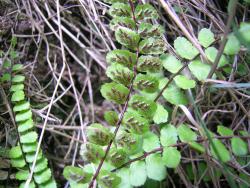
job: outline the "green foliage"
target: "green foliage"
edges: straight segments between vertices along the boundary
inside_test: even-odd
[[[101,91],[100,89],[102,95],[105,99],[109,100],[118,104],[124,104],[129,93],[129,90],[124,85],[113,82],[109,83],[107,83],[103,85],[102,84]]]
[[[195,87],[195,85],[196,85],[194,80],[191,80],[186,77],[182,75],[179,75],[175,77],[174,80],[177,86],[183,89],[190,89]]]
[[[186,59],[191,60],[199,54],[198,50],[185,38],[183,37],[178,37],[174,42],[174,46],[176,50],[176,51],[182,58]]]
[[[160,139],[162,146],[169,146],[175,144],[176,144],[176,143],[178,139],[177,129],[172,125],[170,124],[166,125],[161,129],[160,135]]]
[[[158,57],[149,55],[147,56],[140,56],[138,60],[138,63],[137,70],[141,72],[154,72],[152,73],[158,72],[160,71],[162,67],[162,63],[160,59]]]
[[[157,104],[157,108],[155,114],[153,118],[154,123],[158,124],[162,123],[166,123],[168,120],[168,112],[164,107],[163,105],[159,104]]]
[[[200,59],[196,59],[192,61],[188,66],[192,74],[200,81],[204,81],[207,77],[210,71],[211,67],[207,64],[202,63]]]
[[[32,112],[30,108],[30,103],[25,100],[24,86],[25,76],[20,72],[24,69],[22,64],[14,64],[11,69],[12,73],[10,92],[12,93],[11,100],[13,104],[13,111],[15,114],[15,119],[17,126],[17,130],[19,135],[20,141],[19,145],[14,147],[10,151],[9,156],[11,159],[11,165],[19,170],[16,174],[16,179],[22,181],[26,181],[30,172],[27,169],[31,167],[34,160],[37,148],[37,144],[38,134],[34,130],[34,124],[32,118]],[[41,187],[46,187],[53,188],[57,187],[56,183],[52,176],[51,170],[49,169],[47,160],[40,149],[39,152],[34,170],[34,174],[33,178],[34,182],[32,181],[29,187],[35,187],[35,182],[40,188]],[[18,54],[13,52],[10,58],[16,58],[15,54]],[[23,182],[20,186],[21,187],[25,186]]]
[[[229,152],[225,146],[221,141],[217,139],[214,139],[212,140],[213,144],[210,144],[210,148],[212,156],[216,158],[217,159],[221,160],[223,162],[228,162],[231,158],[231,156]]]
[[[97,123],[94,123],[87,127],[87,128],[86,132],[88,141],[91,143],[103,146],[108,145],[113,136],[113,134],[106,128],[102,125]]]
[[[217,55],[218,51],[215,47],[210,47],[206,49],[205,52],[206,55],[209,60],[210,60],[213,64]],[[225,56],[223,54],[220,59],[218,67],[221,67],[227,64],[228,64],[228,62]]]
[[[157,135],[151,132],[148,132],[144,134],[143,137],[143,149],[145,152],[149,152],[156,148],[159,148],[160,147],[160,143],[159,139]]]
[[[72,166],[66,166],[63,171],[63,176],[71,183],[69,184],[76,183],[87,183],[91,178],[91,174],[90,174],[86,172],[81,168]]]
[[[181,125],[177,128],[177,130],[178,134],[181,141],[184,142],[194,141],[198,138],[197,137],[196,133],[191,130],[188,126],[188,125],[183,124]]]
[[[144,161],[137,161],[135,162],[130,165],[130,170],[129,168],[130,174],[130,182],[132,186],[141,186],[146,182],[147,176],[146,165]]]
[[[135,14],[136,20],[143,20],[152,19],[156,19],[158,18],[158,14],[156,10],[149,4],[142,4],[137,5],[137,6],[135,10]]]
[[[139,44],[139,50],[141,54],[145,54],[158,55],[164,53],[164,52],[166,49],[166,45],[164,41],[162,40],[164,39],[160,39],[152,38],[153,37],[142,40]]]
[[[162,54],[161,57],[160,57],[163,63],[163,67],[167,70],[172,73],[176,73],[182,68],[182,64],[181,63],[175,56],[168,54]]]
[[[124,27],[119,27],[115,32],[115,36],[117,41],[121,44],[130,49],[135,50],[136,50],[138,44],[140,39],[140,35],[136,32],[128,28]]]
[[[117,2],[119,3],[114,3],[110,8],[108,12],[109,12],[110,16],[115,17],[131,17],[131,10],[129,6],[129,5],[122,3]]]
[[[134,82],[134,86],[136,89],[150,93],[155,93],[158,88],[158,80],[157,78],[147,74],[137,74],[137,76],[135,78]]]
[[[176,168],[179,164],[181,159],[181,155],[179,151],[174,147],[164,147],[162,159],[164,164],[169,168]]]
[[[211,31],[210,29],[204,28],[200,30],[198,34],[198,39],[201,45],[206,48],[210,46],[215,40],[214,35]]]
[[[104,115],[104,118],[107,123],[112,126],[115,126],[118,121],[119,120],[118,115],[115,111],[106,111]]]

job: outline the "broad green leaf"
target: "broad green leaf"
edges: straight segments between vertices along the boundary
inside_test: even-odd
[[[161,145],[164,146],[169,146],[175,144],[176,144],[177,140],[178,140],[177,135],[177,130],[173,125],[169,124],[166,125],[161,129],[160,136]]]
[[[231,145],[233,153],[237,156],[243,156],[248,154],[248,144],[240,138],[236,137],[233,137],[231,140]]]
[[[51,178],[50,180],[40,185],[39,184],[39,188],[57,188],[57,185],[54,179]],[[87,186],[86,187],[81,186],[81,187],[78,188],[87,188]],[[72,186],[71,186],[73,188],[77,188]],[[87,185],[88,185],[89,184],[84,184]]]
[[[32,114],[31,110],[27,110],[27,111],[18,112],[15,117],[16,122],[19,122],[27,120],[32,118]]]
[[[250,29],[250,24],[246,22],[242,22],[240,25],[240,28],[238,32],[239,32],[239,36],[241,40],[241,42],[244,41],[243,45],[244,44],[245,46],[245,44],[249,45],[250,41],[250,33],[249,35]]]
[[[109,100],[118,104],[124,104],[126,101],[127,97],[129,93],[129,89],[124,86],[124,85],[113,82],[109,83],[105,83],[104,86],[103,84],[100,91],[102,95],[105,99]]]
[[[147,56],[140,56],[138,60],[138,63],[137,70],[141,72],[159,72],[162,68],[162,64],[161,60],[157,57],[149,55]]]
[[[140,20],[153,19],[157,19],[159,16],[157,12],[152,5],[151,5],[147,3],[148,4],[140,4],[136,6],[135,13],[136,20]]]
[[[134,85],[136,89],[140,91],[144,91],[150,93],[155,93],[158,88],[159,83],[157,78],[152,76],[149,74],[137,74],[136,78],[134,80]]]
[[[168,112],[162,105],[157,103],[157,109],[155,114],[154,115],[153,119],[154,123],[158,124],[162,123],[166,123],[168,120]]]
[[[25,99],[25,95],[23,90],[19,90],[15,91],[12,95],[11,100],[13,102],[17,102],[21,101]]]
[[[87,127],[86,132],[87,138],[89,142],[95,144],[103,146],[108,145],[110,141],[113,137],[113,133],[111,133],[109,129],[98,123],[94,123]]]
[[[168,54],[162,54],[160,57],[161,60],[163,64],[163,67],[167,70],[172,73],[176,73],[182,68],[182,64],[175,56]]]
[[[34,171],[36,173],[38,173],[42,171],[47,168],[48,168],[48,160],[44,157],[41,158],[41,159],[36,162],[36,165]]]
[[[133,188],[133,187],[130,183],[130,173],[129,168],[123,168],[119,170],[115,173],[121,178],[121,182],[118,186],[118,188]]]
[[[145,97],[141,96],[137,94],[136,94],[132,96],[129,102],[129,106],[130,106],[135,110],[137,111],[145,117],[149,118],[153,118],[154,115],[156,111],[157,107],[156,103],[154,101],[150,100],[149,100]]]
[[[21,146],[14,146],[16,147],[12,147],[9,152],[9,157],[12,159],[14,159],[22,157],[22,151],[20,147]]]
[[[231,158],[229,151],[227,150],[225,146],[221,141],[217,139],[214,139],[212,140],[213,144],[212,146],[212,143],[210,143],[210,148],[212,156],[216,158],[217,159],[221,160],[223,162],[228,162]],[[214,148],[213,146],[214,145]]]
[[[15,75],[12,79],[13,84],[14,83],[17,83],[24,82],[25,78],[23,75]]]
[[[97,181],[100,185],[102,188],[106,188],[117,187],[121,182],[121,178],[114,173],[110,173],[112,172],[102,170],[99,175],[97,179]]]
[[[12,71],[14,72],[19,71],[23,69],[23,65],[21,64],[15,64],[14,66],[13,64]]]
[[[151,38],[146,39],[142,40],[139,44],[139,51],[141,54],[145,54],[158,55],[164,53],[164,52],[166,49],[166,45],[164,40],[162,39],[156,39],[151,37]]]
[[[218,126],[217,127],[217,132],[222,136],[233,136],[233,130],[231,130],[231,129],[221,125],[220,125]]]
[[[11,163],[12,167],[19,168],[21,168],[25,166],[26,165],[25,161],[21,156],[20,158],[12,159],[11,158]]]
[[[31,153],[27,153],[25,156],[26,161],[29,163],[33,163],[33,162],[35,159],[35,152]],[[44,157],[41,150],[39,152],[36,160],[38,161],[42,159],[43,157],[44,159]]]
[[[202,28],[198,34],[198,39],[201,45],[206,48],[210,46],[215,40],[214,35],[211,31],[210,29],[204,28],[203,29]]]
[[[194,80],[191,80],[187,78],[188,77],[181,75],[179,75],[175,77],[174,80],[177,86],[183,89],[189,89],[194,88],[196,84]]]
[[[202,81],[206,80],[207,77],[211,69],[210,65],[202,63],[199,59],[195,59],[197,60],[192,61],[188,66],[191,72],[199,81]]]
[[[142,134],[148,131],[149,131],[149,124],[148,120],[141,116],[137,111],[133,110],[127,110],[124,115],[123,119],[122,124],[126,127],[132,132],[136,134]]]
[[[132,18],[124,17],[114,17],[116,18],[112,19],[109,25],[110,25],[110,29],[114,31],[118,29],[120,27],[124,27],[128,28],[132,30],[135,30],[136,28],[134,20]]]
[[[205,150],[204,146],[194,141],[189,142],[187,143],[191,146],[190,147],[197,151],[201,153],[204,153],[205,151]]]
[[[115,64],[113,63],[117,63],[127,67],[131,69],[133,68],[133,67],[136,63],[136,54],[131,52],[127,50],[120,50],[119,49],[111,51],[107,54],[106,59],[107,63],[110,65]]]
[[[158,38],[162,37],[162,36],[164,32],[164,30],[162,26],[157,24],[151,25],[153,24],[142,22],[139,26],[138,34],[139,33],[141,37],[142,38],[147,38],[151,37]]]
[[[15,177],[16,179],[21,181],[22,180],[27,180],[29,175],[29,171],[27,170],[22,170],[22,169],[18,171],[15,175]]]
[[[145,158],[146,164],[147,176],[152,179],[157,181],[161,181],[165,179],[167,174],[166,171],[166,169],[164,165],[163,160],[161,156],[161,154],[152,154]]]
[[[34,182],[35,181],[31,181],[29,185],[29,188],[36,188],[36,186]],[[26,188],[25,185],[26,182],[25,182],[21,183],[21,184],[19,188]]]
[[[132,155],[140,152],[141,150],[142,152],[142,144],[143,142],[142,137],[141,135],[137,135],[132,133],[128,133],[124,131],[120,131],[122,132],[118,132],[118,134],[116,138],[116,142],[118,146],[122,148],[130,155]]]
[[[206,49],[205,52],[206,55],[209,60],[210,60],[213,64],[215,60],[217,55],[218,51],[215,47],[210,47]],[[228,62],[225,56],[223,55],[222,55],[219,62],[218,67],[221,67],[227,64],[228,64]]]
[[[27,133],[20,136],[20,142],[23,144],[29,143],[33,143],[37,141],[38,136],[36,132],[34,131],[30,131],[32,132],[27,132]]]
[[[120,148],[118,149],[114,147],[114,148],[111,149],[109,153],[109,156],[108,157],[110,162],[113,166],[118,167],[125,163],[125,161],[126,163],[128,159],[127,154],[124,149]]]
[[[105,2],[110,4],[119,3],[127,3],[127,0],[102,0]]]
[[[73,166],[66,166],[63,171],[63,175],[65,178],[67,180],[71,182],[84,183],[88,183],[91,179],[91,174],[88,173],[83,170],[82,168]]]
[[[115,36],[117,41],[121,44],[130,49],[135,50],[137,48],[140,38],[139,34],[132,30],[128,28],[124,27],[119,27],[115,32]]]
[[[8,73],[4,73],[1,78],[1,82],[7,82],[11,80],[11,75]]]
[[[224,49],[224,53],[228,55],[233,55],[237,54],[240,50],[240,43],[239,41],[234,34],[230,34],[227,38],[228,38],[228,40],[226,44]]]
[[[147,132],[147,133],[143,135],[143,150],[146,152],[152,151],[152,150],[157,148],[160,147],[160,143],[159,139],[157,135],[151,132]]]
[[[10,89],[11,92],[14,92],[20,90],[24,90],[24,84],[16,84],[14,85],[13,83]]]
[[[124,85],[128,87],[129,87],[130,84],[134,74],[133,73],[133,72],[126,67],[123,66],[119,64],[112,64],[112,65],[108,67],[106,71],[106,75],[114,81]]]
[[[26,144],[22,144],[22,148],[24,153],[26,153],[35,152],[37,148],[37,143],[35,142],[36,143]]]
[[[110,8],[108,12],[110,16],[115,17],[131,17],[131,9],[129,5],[127,4],[121,3],[117,2],[119,3],[114,3]]]
[[[191,60],[199,54],[199,52],[186,38],[182,37],[178,37],[174,42],[174,48],[175,48],[177,53],[183,58],[186,59]]]
[[[181,125],[177,128],[177,130],[178,134],[181,141],[184,142],[194,141],[198,138],[197,137],[196,133],[191,130],[188,126],[188,125],[183,124]]]
[[[10,68],[11,66],[11,61],[7,59],[5,60],[4,60],[3,64],[3,68],[6,69]]]
[[[174,147],[164,147],[162,156],[163,162],[168,168],[176,168],[179,164],[181,159],[181,155],[179,151]]]
[[[31,118],[27,120],[23,122],[21,122],[18,126],[18,132],[22,133],[34,127],[34,123],[32,119]]]
[[[147,177],[146,165],[144,161],[137,161],[133,162],[130,166],[130,182],[132,186],[140,186],[144,185],[145,181],[146,181]]]
[[[11,59],[13,60],[17,58],[19,54],[18,52],[13,49],[11,49],[9,53]]]
[[[181,104],[186,105],[188,102],[187,98],[183,92],[175,85],[174,84],[170,84],[167,88],[167,89],[164,90],[163,94],[162,94],[165,99],[169,102],[174,105],[179,105]]]
[[[82,157],[84,161],[90,161],[88,162],[98,163],[100,159],[104,156],[104,152],[101,146],[89,143],[86,143],[81,145],[80,154]]]
[[[34,174],[34,178],[36,183],[41,184],[47,182],[50,178],[51,180],[52,173],[51,175],[51,171],[48,167],[46,170],[40,173],[36,173]]]
[[[14,108],[13,109],[14,112],[18,112],[26,110],[29,110],[30,108],[30,103],[26,101],[22,101],[22,102],[15,104]]]
[[[117,123],[119,119],[118,114],[114,111],[106,111],[104,114],[104,118],[107,123],[112,126],[115,126]]]

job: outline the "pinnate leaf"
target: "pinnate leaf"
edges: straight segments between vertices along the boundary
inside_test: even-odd
[[[146,164],[147,176],[152,179],[157,181],[161,181],[165,179],[167,174],[166,171],[166,169],[164,165],[163,160],[161,156],[161,154],[153,154],[146,157]]]
[[[206,49],[205,52],[206,55],[209,60],[210,60],[213,64],[215,60],[217,55],[218,51],[215,47],[210,47]],[[228,64],[228,62],[225,56],[223,55],[222,55],[219,61],[218,67],[224,66],[224,65]]]
[[[159,72],[162,68],[162,64],[161,60],[157,57],[149,55],[147,56],[140,56],[138,60],[138,63],[137,70],[141,72]]]
[[[182,68],[182,64],[175,56],[168,54],[162,54],[160,58],[163,64],[163,67],[167,70],[172,73],[176,73]]]
[[[224,49],[224,53],[228,55],[233,55],[237,54],[240,50],[240,43],[239,41],[234,34],[230,34],[228,37],[228,40],[226,44]]]
[[[105,99],[109,100],[118,104],[124,104],[129,93],[129,92],[128,88],[121,84],[115,83],[116,82],[112,82],[110,83],[104,83],[106,84],[102,85],[101,90],[100,89],[102,95]]]
[[[188,101],[185,95],[176,85],[172,84],[171,84],[164,90],[163,95],[163,97],[169,102],[174,105],[178,105],[182,104],[184,105],[188,103]]]
[[[236,137],[233,137],[231,140],[231,145],[233,153],[237,156],[243,156],[248,154],[248,147],[247,143],[240,138]]]
[[[146,183],[147,176],[146,165],[144,161],[135,161],[137,162],[133,162],[130,166],[130,181],[131,185],[136,186],[140,186],[144,185],[145,181]]]
[[[188,125],[183,124],[181,125],[177,128],[177,130],[178,134],[181,141],[184,142],[194,141],[198,138],[197,137],[196,133],[191,130],[188,126]]]
[[[106,111],[104,114],[104,118],[107,123],[112,126],[115,126],[118,121],[119,117],[118,119],[118,114],[114,111]]]
[[[162,26],[157,24],[153,25],[149,23],[142,22],[139,26],[139,30],[138,31],[142,39],[143,38],[147,38],[151,37],[158,38],[162,37],[162,36],[164,32],[164,30]]]
[[[211,31],[210,29],[204,28],[203,29],[202,28],[198,34],[198,39],[201,45],[206,48],[210,46],[215,40],[214,35]]]
[[[72,182],[81,183],[88,183],[91,178],[91,174],[85,172],[82,168],[73,166],[66,166],[63,171],[63,175],[68,181],[72,183]]]
[[[107,55],[106,58],[107,63],[110,65],[114,64],[112,63],[117,63],[127,67],[131,69],[132,69],[136,62],[136,54],[131,52],[127,50],[121,50],[117,49],[117,50],[110,51]]]
[[[115,17],[115,18],[111,20],[110,25],[111,30],[115,31],[116,30],[120,27],[124,27],[128,28],[132,30],[135,30],[136,29],[134,20],[132,18],[124,17]]]
[[[216,158],[217,159],[221,160],[223,162],[228,162],[231,158],[230,154],[226,147],[225,146],[221,141],[217,139],[214,139],[212,140],[213,144],[214,145],[210,144],[210,147],[212,156]]]
[[[131,9],[129,5],[127,4],[116,2],[118,3],[114,3],[110,8],[108,12],[110,16],[115,17],[131,17]]]
[[[155,114],[153,118],[154,123],[158,124],[162,123],[166,123],[168,120],[168,112],[161,104],[157,104],[157,109]]]
[[[21,101],[25,99],[25,95],[23,90],[19,90],[15,91],[12,95],[11,100],[13,102],[17,102]]]
[[[25,78],[23,75],[15,75],[12,79],[13,84],[14,83],[17,83],[24,82]]]
[[[141,4],[137,5],[136,9],[135,10],[135,16],[137,20],[155,19],[157,19],[159,15],[158,14],[156,10],[155,10],[153,6],[147,3],[148,4]]]
[[[178,140],[177,135],[177,130],[173,125],[169,124],[167,125],[166,125],[161,129],[160,134],[160,139],[162,146],[169,146],[175,144],[176,144],[177,140]]]
[[[232,136],[233,134],[233,130],[231,130],[231,129],[221,125],[217,126],[217,132],[222,136]]]
[[[115,32],[115,36],[117,41],[121,44],[130,49],[135,50],[137,48],[140,38],[139,34],[132,30],[128,28],[124,27],[119,27]]]
[[[157,135],[151,132],[147,132],[147,133],[143,135],[143,150],[146,152],[152,151],[154,149],[160,147],[160,143],[159,139]]]
[[[37,141],[38,136],[36,132],[34,131],[29,131],[31,132],[27,132],[26,134],[20,136],[20,142],[24,144],[27,143],[33,143]]]
[[[211,68],[210,65],[202,63],[201,60],[197,59],[193,61],[188,65],[188,66],[192,74],[200,81],[204,81],[207,77],[209,73]]]
[[[137,74],[137,75],[134,81],[134,85],[136,89],[140,91],[144,91],[150,93],[154,93],[158,88],[159,83],[157,78],[152,76],[149,74]]]
[[[186,59],[191,60],[199,54],[198,50],[185,38],[183,37],[178,37],[174,42],[174,46],[176,50],[176,51],[182,58]]]
[[[86,133],[88,141],[94,144],[95,144],[103,146],[108,145],[113,136],[113,133],[110,132],[108,128],[106,128],[102,125],[98,123],[94,123],[87,127]]]
[[[126,67],[123,66],[119,64],[112,64],[112,65],[108,67],[106,71],[106,75],[114,81],[124,85],[128,87],[132,79],[134,74],[133,73],[133,72]]]
[[[175,77],[174,80],[177,86],[183,89],[189,89],[194,88],[196,84],[194,80],[191,80],[186,77],[182,75],[179,75]]]
[[[151,38],[153,37],[146,39],[142,40],[139,44],[139,50],[141,54],[145,54],[158,55],[164,53],[164,52],[166,49],[166,45],[164,40],[162,39]]]
[[[162,155],[163,163],[169,168],[176,168],[179,164],[181,159],[181,155],[179,151],[174,147],[165,147],[163,150],[163,155],[162,153],[163,157]]]

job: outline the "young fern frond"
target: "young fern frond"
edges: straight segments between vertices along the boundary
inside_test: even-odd
[[[35,131],[34,123],[32,117],[32,113],[31,109],[30,104],[26,99],[24,89],[24,85],[25,77],[22,73],[23,65],[19,64],[16,64],[11,67],[12,74],[10,92],[12,93],[11,100],[13,107],[13,111],[15,114],[15,120],[17,125],[17,129],[20,139],[20,143],[16,146],[11,149],[9,155],[11,159],[11,165],[19,170],[16,174],[16,179],[24,182],[19,187],[23,187],[29,175],[29,170],[34,160],[35,153],[37,148],[37,141],[38,135]],[[30,188],[38,186],[42,188],[43,187],[56,188],[57,186],[50,169],[48,166],[48,162],[46,158],[40,149],[39,153],[34,171],[34,175],[33,180],[30,184]]]
[[[225,163],[231,160],[231,154],[220,140],[214,138],[213,143],[218,150],[224,151],[217,153],[210,147],[210,151],[199,143],[198,138],[204,136],[201,129],[193,131],[188,124],[182,124],[177,127],[168,123],[168,110],[164,108],[165,103],[176,106],[185,105],[189,103],[184,91],[194,88],[197,82],[186,75],[182,75],[183,65],[182,60],[191,61],[188,66],[191,73],[198,81],[204,81],[207,77],[211,68],[211,64],[204,64],[198,56],[199,52],[185,37],[178,37],[174,42],[175,50],[180,57],[178,58],[171,54],[163,54],[166,50],[166,44],[163,38],[164,28],[157,24],[153,24],[152,20],[157,19],[159,15],[151,4],[141,4],[136,1],[116,0],[105,0],[106,3],[112,4],[108,12],[113,19],[110,23],[110,27],[114,32],[115,39],[122,47],[107,53],[106,59],[108,66],[106,73],[112,82],[104,84],[101,88],[101,94],[107,100],[119,105],[124,105],[119,117],[115,111],[106,111],[104,117],[109,127],[107,128],[100,124],[91,124],[87,129],[88,142],[82,145],[80,153],[87,164],[82,168],[78,168],[79,173],[74,171],[75,167],[68,167],[64,169],[65,177],[72,186],[87,186],[91,188],[95,180],[100,187],[123,187],[124,181],[130,186],[141,186],[145,184],[147,177],[160,182],[165,179],[167,175],[165,167],[170,168],[177,168],[181,161],[181,153],[176,146],[185,144],[198,153],[210,152],[212,157],[220,159]],[[215,42],[213,33],[208,29],[202,29],[198,35],[199,42],[204,47],[209,60],[213,62],[217,53],[216,49],[210,46]],[[233,152],[242,155],[246,154],[244,140],[232,140],[232,147],[239,143],[245,148],[239,151],[235,147]],[[76,180],[70,177],[81,173],[84,181]],[[169,79],[165,78],[162,67],[172,74]],[[229,44],[225,54],[234,53]],[[92,179],[86,178],[86,173],[92,174]],[[162,94],[163,103],[157,102]],[[158,134],[151,130],[155,125]],[[223,63],[222,67],[227,64],[222,58]],[[133,160],[136,156],[139,160]],[[236,38],[232,37],[231,42]]]

